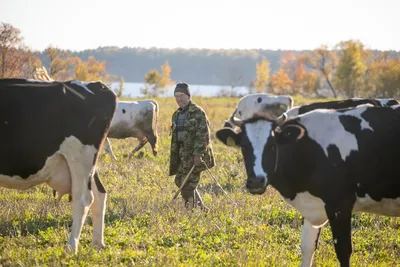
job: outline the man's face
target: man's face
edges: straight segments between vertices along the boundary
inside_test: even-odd
[[[174,94],[177,103],[180,108],[183,108],[188,105],[190,101],[190,97],[187,95],[181,92],[176,92],[175,95]]]

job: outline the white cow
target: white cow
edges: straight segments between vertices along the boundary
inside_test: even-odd
[[[139,139],[139,144],[133,149],[132,154],[140,150],[148,141],[152,148],[153,155],[157,156],[157,140],[158,136],[157,131],[157,123],[159,111],[158,103],[154,100],[141,100],[139,101],[118,101],[117,108],[110,127],[107,138],[104,144],[105,151],[109,153],[115,160],[116,158],[112,150],[109,138],[123,139],[131,137]]]
[[[293,107],[293,98],[289,95],[276,95],[264,93],[256,93],[247,95],[241,98],[238,103],[237,108],[229,119],[225,121],[224,127],[234,128],[235,122],[235,116],[242,120],[248,119],[252,117],[257,113],[267,113],[272,116],[276,118],[280,116],[285,112]]]

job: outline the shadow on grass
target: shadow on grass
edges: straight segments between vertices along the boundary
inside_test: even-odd
[[[46,212],[37,214],[28,213],[28,215],[21,213],[9,218],[3,218],[0,222],[0,237],[9,237],[33,235],[37,235],[39,232],[48,230],[50,228],[58,229],[59,228],[68,228],[68,232],[72,230],[72,214],[68,212],[63,214],[56,214],[52,212]],[[105,218],[105,224],[112,224],[117,221],[120,221],[127,217],[133,217],[128,215],[124,209],[106,211]],[[90,211],[85,221],[84,225],[93,225],[91,213]]]

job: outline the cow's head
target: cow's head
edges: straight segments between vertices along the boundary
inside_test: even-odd
[[[276,118],[280,116],[289,109],[291,109],[293,105],[293,100],[291,96],[287,95],[277,95],[262,93],[258,93],[256,94],[250,94],[243,97],[238,101],[237,110],[233,113],[239,118],[245,120],[252,118],[256,113],[262,113]]]
[[[224,128],[217,131],[216,135],[219,140],[228,146],[240,147],[244,159],[247,176],[248,176],[246,186],[250,193],[255,194],[263,194],[277,169],[279,148],[280,145],[296,142],[304,136],[305,130],[303,126],[297,124],[295,120],[286,122],[286,115],[283,115],[277,119],[273,119],[258,115],[251,119],[240,122],[241,131],[237,132],[230,128]]]

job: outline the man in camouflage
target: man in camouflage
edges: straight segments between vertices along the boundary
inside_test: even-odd
[[[171,144],[169,176],[175,175],[175,183],[179,188],[187,175],[194,164],[194,169],[190,175],[181,191],[181,195],[186,208],[195,208],[199,203],[201,207],[207,209],[203,204],[197,189],[202,171],[206,170],[207,167],[211,168],[215,166],[214,156],[211,144],[209,122],[206,113],[202,108],[192,101],[189,87],[187,83],[178,83],[174,91],[174,96],[179,107],[174,113],[172,117],[172,122],[171,131],[172,137]]]

